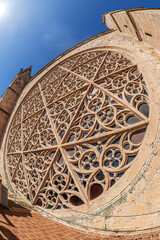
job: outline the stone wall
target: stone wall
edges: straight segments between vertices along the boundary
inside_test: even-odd
[[[160,31],[159,27],[160,21],[160,10],[158,9],[134,8],[136,9],[121,10],[103,14],[103,23],[107,25],[110,29],[118,30],[119,32],[127,34],[133,37],[138,39],[139,41],[143,41],[149,44],[155,48],[159,50],[160,50],[159,40],[160,38]]]
[[[5,129],[9,118],[12,112],[12,111],[16,104],[17,100],[23,89],[29,80],[30,78],[31,70],[31,66],[30,68],[23,70],[22,68],[20,71],[13,80],[10,85],[2,96],[0,100],[0,142],[1,144],[1,139],[3,135]]]
[[[0,145],[3,138],[3,135],[5,131],[8,121],[13,110],[15,106],[19,96],[21,93],[23,89],[28,82],[30,78],[31,71],[31,67],[28,67],[30,68],[23,70],[22,68],[20,71],[13,80],[10,85],[2,96],[0,100]],[[7,206],[8,204],[8,190],[5,185],[2,184],[2,177],[0,174],[0,204],[4,206]],[[3,173],[4,171],[3,166],[1,166],[0,173]]]

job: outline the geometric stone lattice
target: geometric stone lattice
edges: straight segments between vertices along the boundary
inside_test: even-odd
[[[136,66],[120,54],[113,51],[99,50],[95,50],[81,53],[69,58],[58,65],[51,70],[34,85],[20,105],[14,117],[9,130],[6,148],[6,162],[11,182],[15,184],[19,191],[33,203],[48,209],[53,209],[72,208],[87,203],[100,195],[114,185],[131,165],[138,153],[149,121],[148,117],[149,113],[148,95],[143,77]]]

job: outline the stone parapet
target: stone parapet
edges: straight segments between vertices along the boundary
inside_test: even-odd
[[[105,13],[103,16],[103,23],[110,29],[116,30],[124,34],[127,34],[133,37],[138,39],[139,41],[143,41],[149,44],[158,50],[160,50],[159,40],[160,38],[160,31],[159,27],[160,21],[160,9],[154,9],[138,8],[135,8],[131,9],[115,11],[109,13]]]

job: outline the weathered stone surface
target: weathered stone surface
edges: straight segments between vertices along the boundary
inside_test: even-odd
[[[159,42],[160,36],[160,31],[158,27],[157,26],[159,25],[160,21],[160,13],[159,9],[134,8],[136,9],[134,9],[122,10],[104,14],[103,17],[103,23],[107,25],[110,29],[114,29],[126,34],[128,34],[133,37],[137,38],[138,40],[143,41],[149,44],[153,47],[159,50],[160,50]]]
[[[9,118],[15,106],[20,93],[22,92],[22,90],[29,80],[30,78],[31,71],[31,67],[25,70],[21,70],[14,79],[10,85],[0,99],[0,143],[2,139],[1,138],[2,137],[7,124]]]
[[[77,53],[82,52],[88,49],[93,49],[98,47],[100,49],[109,49],[119,52],[132,60],[133,63],[137,65],[142,72],[147,86],[150,103],[150,110],[149,123],[143,144],[136,160],[122,178],[112,188],[97,199],[93,200],[87,205],[75,208],[72,212],[68,210],[62,218],[70,225],[82,227],[98,231],[102,230],[106,231],[117,232],[142,231],[148,229],[160,227],[159,221],[160,213],[160,159],[160,86],[159,82],[160,70],[160,56],[159,49],[160,29],[154,26],[159,26],[160,10],[150,10],[142,9],[135,9],[124,11],[118,11],[104,15],[104,23],[116,31],[105,33],[89,40],[84,43],[79,45],[49,64],[32,78],[32,80],[24,89],[14,109],[2,144],[1,153],[0,169],[3,169],[3,160],[6,136],[13,117],[19,105],[36,82],[55,66],[60,62]],[[3,110],[0,109],[0,133],[3,132],[8,119],[7,111],[10,115],[16,101],[16,97],[11,94],[9,89],[3,96],[1,106]],[[16,93],[20,94],[24,86],[29,79],[29,70],[24,75],[24,79],[21,79],[23,71],[18,74],[10,86]],[[55,212],[52,217],[61,218],[62,215]],[[3,176],[7,173],[3,172]],[[148,28],[149,24],[152,27]]]
[[[0,140],[3,135],[3,132],[6,126],[7,120],[8,122],[9,116],[7,112],[6,112],[2,109],[0,109]]]
[[[11,83],[10,86],[13,90],[19,94],[21,93],[23,89],[30,79],[31,71],[32,67],[30,67],[24,70],[22,68],[20,71]]]
[[[7,87],[7,89],[3,95],[0,101],[0,108],[4,110],[9,114],[11,113],[13,109],[18,98],[18,93],[13,90],[13,89],[9,87],[8,89]]]

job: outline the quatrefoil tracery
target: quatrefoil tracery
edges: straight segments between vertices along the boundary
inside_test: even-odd
[[[82,53],[70,58],[58,65],[44,77],[40,79],[22,102],[13,119],[8,136],[6,160],[11,181],[15,184],[19,191],[33,203],[49,209],[71,208],[88,202],[94,199],[114,185],[121,177],[130,166],[138,153],[148,124],[148,96],[144,80],[136,65],[134,65],[127,59],[120,54],[112,51],[98,50]]]

